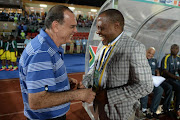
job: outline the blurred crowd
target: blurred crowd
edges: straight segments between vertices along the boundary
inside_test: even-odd
[[[45,29],[44,25],[44,21],[47,13],[44,13],[46,14],[40,16],[40,14],[39,13],[33,14],[35,13],[29,14],[26,11],[23,15],[19,13],[7,13],[3,10],[0,14],[0,21],[6,21],[13,22],[14,25],[16,25],[16,29],[11,32],[8,32],[11,34],[2,34],[5,32],[1,32],[0,43],[0,55],[2,66],[0,70],[0,71],[5,70],[9,71],[13,71],[18,69],[16,64],[17,60],[21,55],[25,47],[30,43],[32,39],[38,35],[41,29]],[[62,45],[65,54],[81,53],[85,53],[86,51],[86,47],[89,34],[90,33],[86,31],[84,32],[79,32],[75,34],[72,38],[72,39],[71,43],[67,43]],[[82,28],[90,28],[94,19],[91,17],[83,17],[82,15],[78,15],[80,16],[77,16],[77,27]]]

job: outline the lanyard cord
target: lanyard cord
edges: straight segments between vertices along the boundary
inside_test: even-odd
[[[176,65],[175,64],[175,60],[177,65],[177,62],[176,58],[174,59],[172,55],[172,59],[175,72],[177,72]]]

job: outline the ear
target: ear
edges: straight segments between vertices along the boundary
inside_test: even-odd
[[[117,22],[115,23],[114,24],[114,28],[117,29],[121,27],[120,25],[121,24]]]
[[[54,32],[58,32],[58,27],[59,23],[57,21],[53,21],[52,24],[52,26],[51,27]]]

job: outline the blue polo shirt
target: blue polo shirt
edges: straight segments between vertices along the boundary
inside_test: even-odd
[[[32,119],[38,119],[42,120],[54,118],[62,116],[67,113],[70,107],[70,103],[68,103],[53,107],[49,108],[34,110],[30,109],[28,101],[28,93],[35,93],[43,91],[45,91],[45,86],[48,86],[48,92],[55,92],[66,91],[70,89],[70,87],[68,79],[65,65],[63,60],[64,56],[64,52],[63,48],[60,47],[58,48],[53,41],[49,36],[44,30],[41,30],[39,35],[36,36],[28,45],[23,52],[20,59],[19,65],[19,69],[20,83],[22,94],[24,106],[24,113],[27,118]]]
[[[150,58],[152,59],[148,59],[148,62],[151,68],[152,74],[153,75],[155,75],[155,70],[158,69],[158,63],[156,59],[154,58]]]
[[[162,69],[166,70],[171,73],[175,75],[175,72],[179,72],[177,71],[180,70],[180,57],[178,56],[175,57],[177,58],[172,58],[174,57],[170,54],[167,55],[162,59],[161,66]]]

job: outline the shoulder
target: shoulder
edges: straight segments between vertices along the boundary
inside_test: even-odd
[[[171,57],[171,54],[167,54],[169,55],[164,56],[162,60],[162,62],[166,62],[170,60],[171,59],[170,55]]]
[[[38,38],[39,37],[35,37],[34,40],[33,38],[30,44],[27,45],[29,46],[26,46],[25,51],[26,51],[28,55],[34,55],[40,53],[48,53],[48,49],[51,47],[49,46],[48,45],[45,41],[41,42]],[[28,41],[25,41],[26,44]]]
[[[119,39],[122,39],[122,43],[123,41],[127,46],[136,47],[141,47],[145,48],[145,47],[141,42],[136,40],[133,38],[129,36],[124,33],[123,33],[122,37]]]
[[[165,56],[164,59],[170,59],[171,57],[170,58],[171,54],[169,54]]]
[[[152,61],[157,61],[157,59],[156,58],[152,58],[151,57]]]

